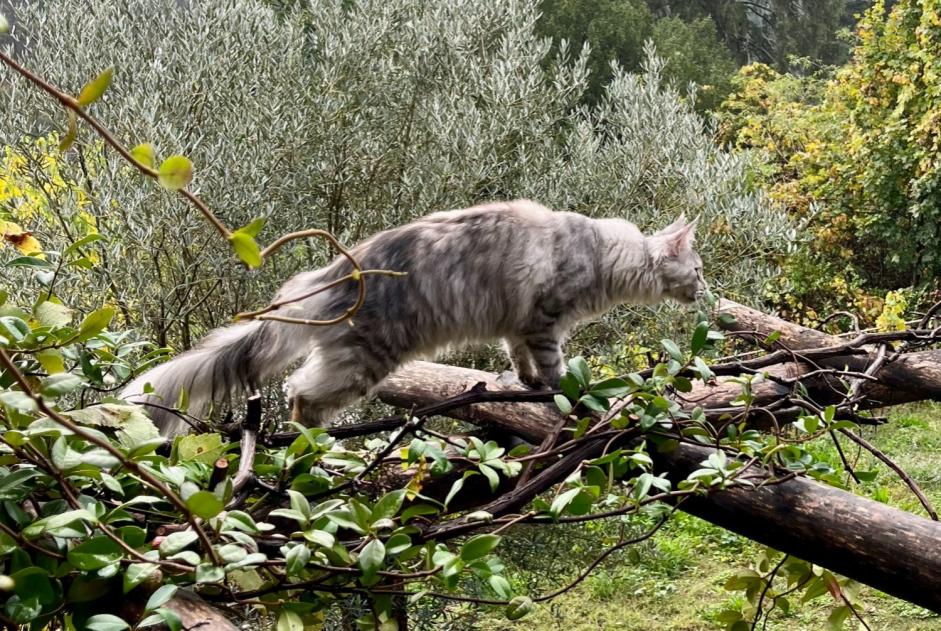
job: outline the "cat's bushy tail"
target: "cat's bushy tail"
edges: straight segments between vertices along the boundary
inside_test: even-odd
[[[295,359],[307,351],[307,344],[289,334],[291,325],[270,321],[254,320],[214,330],[194,348],[142,374],[124,388],[119,396],[123,399],[143,405],[163,436],[171,436],[189,431],[190,427],[179,415],[164,408],[173,408],[177,403],[181,390],[185,389],[188,399],[187,413],[200,419],[204,416],[213,402],[220,402],[259,386],[267,379],[283,370]],[[144,395],[145,386],[149,382],[154,392]]]

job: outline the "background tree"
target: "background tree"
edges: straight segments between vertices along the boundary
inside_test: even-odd
[[[879,2],[860,21],[854,57],[830,81],[782,75],[763,67],[744,68],[738,81],[739,89],[723,106],[726,134],[740,146],[761,151],[772,196],[786,206],[791,214],[805,222],[811,232],[804,253],[792,261],[788,284],[779,290],[797,311],[806,303],[823,304],[828,298],[847,299],[875,317],[883,303],[871,295],[910,286],[920,293],[931,290],[941,270],[937,249],[939,216],[936,124],[940,109],[935,68],[941,51],[936,36],[937,7],[901,0],[889,11]]]

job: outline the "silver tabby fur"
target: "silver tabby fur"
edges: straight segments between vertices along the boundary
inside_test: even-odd
[[[215,329],[192,350],[139,376],[120,395],[128,400],[173,405],[183,387],[188,392],[190,414],[203,415],[211,404],[255,388],[301,357],[305,362],[287,379],[286,392],[293,402],[295,418],[308,425],[325,425],[335,413],[360,398],[404,362],[456,344],[502,339],[521,381],[534,386],[556,385],[563,371],[562,341],[575,324],[621,303],[653,303],[665,298],[692,303],[705,290],[701,258],[692,248],[694,224],[681,219],[646,238],[632,223],[621,219],[593,219],[576,213],[554,212],[528,199],[433,214],[401,227],[379,233],[350,250],[364,269],[377,268],[407,272],[403,277],[369,276],[365,301],[349,325],[315,326],[256,320]],[[296,318],[328,320],[342,314],[356,300],[357,284],[350,282],[273,312]],[[351,272],[348,261],[338,258],[324,268],[297,274],[279,289],[277,302],[300,295]],[[165,436],[185,432],[189,427],[177,416],[153,406],[147,410]],[[148,381],[156,392],[141,395]]]

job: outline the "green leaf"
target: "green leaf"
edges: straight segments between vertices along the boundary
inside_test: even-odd
[[[56,267],[51,263],[44,259],[38,258],[35,256],[22,256],[9,261],[5,265],[8,267],[31,267],[45,269],[53,269]]]
[[[244,232],[236,231],[228,238],[240,260],[252,269],[259,267],[262,263],[261,250],[254,238],[250,235]]]
[[[65,365],[62,353],[59,349],[45,349],[36,353],[35,357],[47,374],[53,375],[65,372]]]
[[[452,485],[450,490],[446,497],[444,502],[445,506],[449,505],[454,496],[460,491],[464,484],[465,477],[463,477],[456,480]]]
[[[27,414],[34,412],[37,408],[37,404],[34,399],[24,392],[20,391],[8,391],[0,394],[0,402],[22,413]]]
[[[663,347],[672,358],[678,362],[682,363],[684,361],[684,357],[682,353],[676,344],[672,340],[668,339],[661,340],[661,344]]]
[[[290,498],[291,509],[301,514],[308,519],[311,517],[311,509],[307,498],[302,494],[296,491],[288,490],[287,492]]]
[[[286,571],[288,575],[297,575],[305,568],[310,559],[311,555],[309,548],[303,544],[298,544],[289,549],[285,557],[286,565]]]
[[[780,338],[782,334],[780,330],[776,330],[767,336],[762,344],[762,346],[770,347],[772,345]]]
[[[439,513],[441,508],[428,504],[415,504],[403,510],[400,517],[402,524],[406,523],[416,516],[423,515],[431,515]],[[449,493],[449,500],[451,496]]]
[[[34,307],[34,316],[41,325],[46,327],[55,328],[66,326],[72,321],[72,310],[61,304],[47,300]]]
[[[211,464],[223,455],[225,448],[221,435],[214,433],[190,434],[183,437],[177,444],[177,450],[179,462],[186,462],[194,460],[207,464]]]
[[[411,538],[405,533],[400,532],[391,536],[385,543],[387,555],[396,555],[402,552],[412,546]]]
[[[111,84],[114,68],[108,68],[100,73],[97,77],[85,85],[82,89],[77,99],[80,106],[85,107],[91,104],[99,99]]]
[[[615,398],[623,396],[630,392],[632,388],[627,382],[619,378],[611,378],[592,385],[588,393],[594,396],[604,398]]]
[[[23,598],[36,598],[41,605],[48,605],[54,603],[57,599],[57,592],[52,583],[49,576],[45,570],[39,567],[28,567],[13,573],[10,577],[14,586],[14,592]]]
[[[265,217],[261,217],[255,219],[248,224],[238,229],[236,232],[245,233],[252,237],[256,237],[263,227],[266,221]]]
[[[4,34],[9,33],[10,29],[8,19],[2,14],[0,14],[0,34]]]
[[[87,315],[83,320],[79,328],[79,341],[83,341],[95,336],[106,328],[110,323],[114,315],[114,309],[106,306]]]
[[[487,478],[492,492],[496,490],[499,485],[499,477],[495,470],[486,464],[480,464],[479,467],[480,472]]]
[[[161,554],[168,556],[179,552],[198,539],[196,533],[188,530],[170,534],[162,541],[159,547]]]
[[[570,489],[562,493],[553,500],[550,507],[550,513],[554,516],[560,515],[580,491],[577,487],[573,489]]]
[[[180,155],[173,155],[164,160],[159,167],[158,176],[159,183],[165,188],[172,191],[176,191],[184,188],[191,182],[193,175],[193,166],[190,160],[184,156]]]
[[[300,615],[293,611],[286,609],[282,609],[276,625],[276,631],[303,631],[304,625]]]
[[[156,614],[160,616],[170,631],[182,631],[183,625],[181,618],[176,612],[168,608],[163,607],[156,610]]]
[[[505,610],[505,614],[508,620],[515,621],[524,617],[532,611],[533,607],[533,602],[529,597],[523,596],[517,596],[510,601]]]
[[[489,585],[498,596],[503,599],[509,599],[512,595],[512,588],[508,580],[504,577],[494,573],[488,580]]]
[[[196,583],[217,583],[223,581],[225,577],[224,568],[216,566],[210,563],[200,563],[196,569]]]
[[[487,555],[499,544],[501,537],[497,535],[487,533],[474,536],[467,540],[461,548],[460,556],[465,562],[469,562]]]
[[[303,534],[305,539],[310,542],[325,548],[332,548],[335,543],[335,537],[330,533],[323,530],[315,529],[304,530]]]
[[[708,340],[709,325],[705,322],[700,322],[697,326],[693,334],[691,344],[691,350],[694,355],[698,354],[705,346]]]
[[[112,614],[98,614],[89,618],[85,623],[85,628],[91,631],[122,631],[129,628],[128,623],[122,619]]]
[[[155,157],[155,153],[153,145],[149,143],[141,143],[134,147],[130,152],[131,156],[140,164],[150,169],[154,169]]]
[[[224,509],[224,504],[216,495],[209,491],[201,490],[191,495],[186,501],[187,508],[196,515],[204,519],[210,519],[221,513]]]
[[[569,399],[565,396],[561,394],[554,395],[554,401],[557,406],[563,415],[568,415],[572,413],[573,408]]]
[[[587,363],[583,357],[578,356],[569,360],[568,365],[570,373],[576,378],[579,384],[583,388],[587,389],[590,384],[590,370]]]
[[[382,519],[391,518],[395,516],[399,511],[404,500],[406,491],[405,489],[398,489],[385,494],[375,505],[372,510],[371,518],[374,523]]]
[[[25,597],[18,594],[14,594],[5,602],[4,607],[8,617],[12,622],[23,624],[30,622],[39,616],[42,610],[42,606],[36,597]]]
[[[383,543],[377,539],[372,539],[361,551],[357,562],[363,573],[367,576],[375,575],[382,565],[385,558],[386,551]]]
[[[720,313],[717,317],[718,324],[724,328],[728,328],[735,324],[736,320],[735,316],[730,313]]]
[[[84,385],[85,381],[73,373],[58,373],[42,380],[41,388],[43,396],[52,397],[57,397],[74,391]]]
[[[145,415],[140,407],[133,405],[105,403],[63,413],[68,417],[83,425],[106,428],[117,430],[117,438],[120,445],[126,449],[133,451],[150,442],[159,437],[159,433],[152,421]]]
[[[121,559],[123,555],[123,551],[119,545],[104,535],[100,535],[87,540],[71,549],[68,553],[68,560],[72,565],[81,570],[96,570],[111,564]]]
[[[149,598],[145,606],[145,610],[148,611],[153,610],[160,607],[173,598],[178,588],[176,585],[170,584],[165,584],[158,588]]]
[[[123,591],[126,593],[152,576],[159,566],[153,563],[134,563],[127,567],[123,579]]]

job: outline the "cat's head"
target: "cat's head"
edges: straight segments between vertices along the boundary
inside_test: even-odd
[[[648,249],[651,259],[652,270],[659,278],[663,296],[684,303],[691,303],[701,298],[707,288],[703,273],[703,265],[701,257],[693,248],[696,220],[688,223],[682,215],[676,221],[648,238]]]

